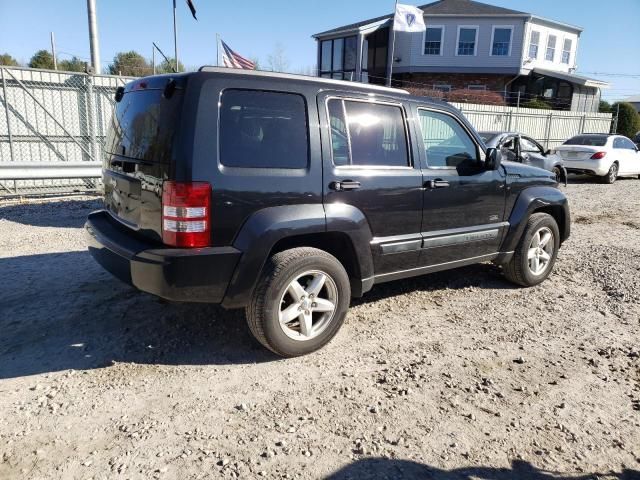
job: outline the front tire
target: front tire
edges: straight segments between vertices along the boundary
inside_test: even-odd
[[[552,169],[552,173],[556,176],[555,177],[557,183],[562,183],[563,177],[562,169],[559,167],[557,166]]]
[[[503,273],[508,280],[516,284],[526,287],[531,287],[539,284],[546,280],[552,271],[556,260],[560,244],[560,237],[558,225],[553,217],[544,213],[534,213],[529,219],[521,239],[510,262],[503,267]]]
[[[605,184],[612,184],[617,180],[619,171],[619,167],[617,163],[613,163],[609,170],[609,172],[603,177],[601,177],[601,182]]]
[[[348,275],[341,263],[333,256],[322,250],[306,247],[287,250],[273,255],[266,264],[250,303],[245,312],[249,328],[256,339],[264,346],[282,357],[294,357],[309,354],[323,347],[331,341],[343,324],[350,303],[351,293]]]

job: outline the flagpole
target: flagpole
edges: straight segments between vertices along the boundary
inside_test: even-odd
[[[397,11],[398,0],[396,0],[394,9],[393,20],[391,27],[393,31],[391,51],[391,58],[389,70],[389,76],[387,80],[387,86],[390,87],[392,86],[392,82],[393,66],[395,57],[395,53],[396,33],[394,26],[395,26],[395,19]]]
[[[173,18],[174,40],[174,45],[175,67],[175,71],[178,72],[179,70],[178,49],[177,30],[176,7],[176,0],[173,0]]]
[[[218,67],[220,66],[219,59],[220,41],[220,36],[217,32],[216,35],[216,51],[217,55],[216,60],[216,66]]]

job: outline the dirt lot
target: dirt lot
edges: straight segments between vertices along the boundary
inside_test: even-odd
[[[622,180],[612,186],[576,179],[567,189],[574,216],[573,236],[561,251],[555,274],[544,285],[525,291],[503,281],[497,267],[482,265],[377,287],[361,301],[355,301],[342,332],[325,350],[305,358],[283,361],[266,352],[250,337],[241,312],[226,312],[216,307],[167,304],[123,285],[101,270],[85,251],[82,228],[85,215],[100,203],[87,199],[4,205],[0,214],[0,478],[321,478],[540,478],[640,478],[640,180]]]

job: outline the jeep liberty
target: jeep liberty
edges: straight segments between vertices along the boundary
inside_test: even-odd
[[[413,96],[402,90],[344,81],[203,66],[198,72],[141,78],[119,88],[103,160],[104,208],[89,215],[86,230],[90,253],[107,271],[138,289],[171,301],[217,303],[228,309],[244,308],[251,333],[265,346],[280,356],[291,357],[310,353],[327,344],[342,326],[352,297],[360,297],[379,283],[485,262],[499,264],[508,280],[524,287],[536,286],[551,274],[560,246],[570,235],[569,205],[551,172],[502,160],[500,150],[488,149],[463,115],[445,102]]]

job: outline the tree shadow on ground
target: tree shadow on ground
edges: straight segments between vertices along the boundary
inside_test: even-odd
[[[595,480],[602,478],[624,480],[640,480],[640,472],[633,470],[625,469],[620,472],[607,472],[588,474],[581,473],[571,474],[560,474],[539,469],[528,462],[520,460],[514,460],[509,468],[483,467],[466,467],[449,470],[445,470],[410,461],[385,459],[381,458],[372,458],[355,462],[325,478],[329,480],[370,480],[393,479],[422,479],[445,480],[583,480]]]
[[[72,228],[81,228],[84,224],[89,213],[102,207],[102,201],[98,197],[91,199],[84,198],[80,199],[55,200],[38,202],[39,203],[8,203],[4,205],[0,205],[0,218],[12,222],[39,227]]]

